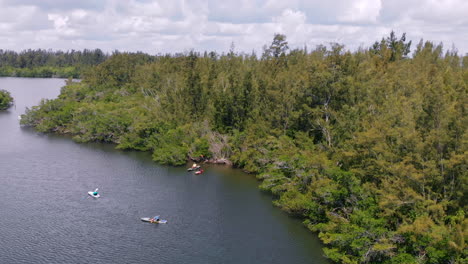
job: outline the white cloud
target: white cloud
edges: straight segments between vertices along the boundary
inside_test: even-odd
[[[306,16],[303,12],[299,11],[294,11],[290,9],[286,9],[282,12],[281,16],[273,18],[273,21],[281,26],[284,26],[287,31],[297,30],[297,27],[301,27],[300,26],[305,24],[306,20]]]
[[[57,14],[48,14],[48,19],[52,21],[53,21],[55,29],[61,30],[67,27],[67,23],[69,19],[68,16],[64,16]]]
[[[306,16],[303,12],[299,11],[294,11],[290,9],[286,9],[280,16],[273,18],[273,22],[278,29],[276,33],[282,33],[287,36],[290,43],[303,43],[308,42],[306,38],[310,33],[311,29],[309,25],[306,24]]]
[[[100,48],[106,51],[120,50],[135,51],[139,50],[151,53],[181,52],[193,49],[201,51],[207,50],[228,51],[233,41],[237,50],[249,53],[255,49],[259,54],[263,45],[270,43],[274,33],[285,33],[291,48],[338,42],[351,49],[361,46],[369,46],[375,41],[387,36],[392,29],[399,35],[406,31],[408,38],[418,42],[421,38],[439,43],[443,41],[446,47],[451,47],[453,43],[463,53],[468,52],[468,20],[468,1],[464,0],[312,0],[226,0],[222,1],[210,0],[131,0],[127,1],[115,0],[84,0],[80,1],[50,0],[39,1],[31,0],[0,0],[0,49],[8,49],[19,50],[31,48],[73,49]]]
[[[455,25],[468,22],[468,1],[464,0],[440,0],[438,1],[432,0],[421,3],[421,5],[410,9],[409,15],[413,17],[418,20],[423,21],[428,20],[434,23],[438,23],[443,24],[448,22]]]
[[[346,22],[370,23],[376,23],[381,9],[381,0],[356,0],[351,2],[350,3],[350,7],[346,10],[344,14],[338,18],[339,21]]]

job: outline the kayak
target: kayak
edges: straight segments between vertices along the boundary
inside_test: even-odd
[[[99,198],[100,196],[99,192],[97,195],[96,194],[95,196],[93,191],[89,191],[88,194],[93,197],[95,198]]]
[[[186,170],[191,171],[196,170],[200,168],[200,166],[195,166],[197,167],[192,167]]]
[[[143,220],[141,221],[147,222],[158,224],[163,224],[167,223],[167,220],[163,220],[155,221],[152,222],[151,219],[153,218],[145,217],[140,219]]]
[[[194,173],[197,175],[202,174],[204,171],[203,170],[199,170]]]

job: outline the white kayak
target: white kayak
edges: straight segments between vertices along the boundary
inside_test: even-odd
[[[201,166],[197,166],[193,167],[190,168],[186,170],[188,171],[191,171],[199,169]]]
[[[143,220],[141,221],[147,222],[159,224],[163,224],[167,223],[167,220],[152,221],[152,218],[146,217],[140,219]]]
[[[88,194],[93,197],[95,198],[99,198],[100,196],[99,192],[97,195],[96,194],[95,196],[93,191],[89,191]]]

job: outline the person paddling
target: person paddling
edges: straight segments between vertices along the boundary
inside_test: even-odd
[[[151,219],[151,223],[155,223],[154,222],[158,223],[160,220],[159,216],[160,215],[156,216]]]
[[[98,188],[96,188],[93,193],[94,196],[97,196],[98,194]]]

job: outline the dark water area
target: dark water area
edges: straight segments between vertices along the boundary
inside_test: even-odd
[[[271,204],[272,198],[257,189],[258,183],[255,178],[240,171],[220,166],[204,166],[206,172],[199,176],[189,172],[183,167],[170,167],[158,165],[152,161],[149,153],[115,150],[113,145],[96,143],[84,144],[74,143],[69,137],[42,134],[19,126],[18,116],[24,113],[26,107],[37,105],[42,98],[55,98],[64,84],[64,79],[44,79],[0,78],[0,88],[10,91],[15,100],[15,106],[6,111],[0,112],[0,247],[0,263],[226,263],[304,263],[317,264],[328,263],[323,256],[321,245],[315,235],[307,230],[298,219],[292,218]],[[151,217],[156,215],[168,220],[168,224],[154,224],[141,222],[140,217]],[[86,194],[98,187],[102,198],[96,199]]]

